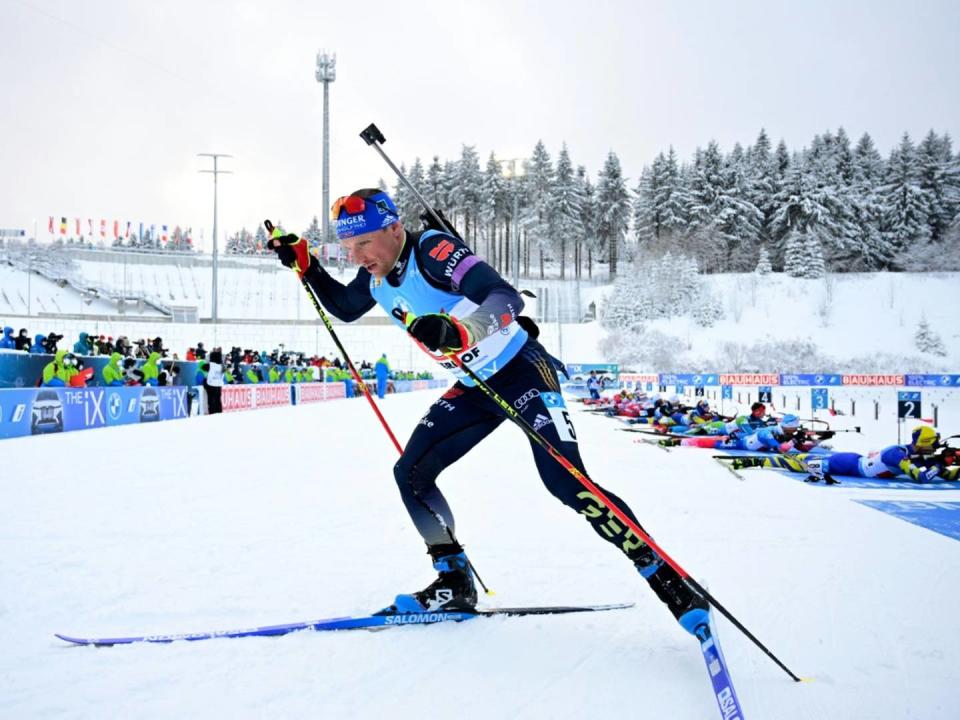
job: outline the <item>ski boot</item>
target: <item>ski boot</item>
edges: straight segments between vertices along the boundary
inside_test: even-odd
[[[680,446],[681,442],[681,438],[676,438],[672,437],[659,440],[658,443],[661,447],[675,447]]]
[[[430,548],[434,567],[438,572],[438,578],[423,590],[410,594],[397,595],[393,605],[383,612],[400,613],[447,612],[474,612],[477,601],[477,592],[467,558],[461,547],[458,552],[450,553],[448,546],[441,548]]]
[[[644,546],[644,553],[635,563],[639,572],[647,581],[657,596],[667,607],[683,628],[688,632],[702,640],[709,632],[708,604],[673,568],[668,565],[647,546]]]
[[[766,459],[762,458],[738,457],[731,461],[731,467],[736,470],[754,467],[763,467]]]

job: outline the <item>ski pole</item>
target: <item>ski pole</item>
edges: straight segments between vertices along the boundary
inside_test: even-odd
[[[359,374],[333,328],[332,323],[306,279],[301,277],[301,282],[312,302],[321,320],[324,324],[353,377],[364,394],[373,410],[398,452],[402,454],[402,448],[371,395],[368,388]],[[275,230],[271,220],[265,220],[264,225],[269,234]]]
[[[635,522],[618,507],[583,473],[579,470],[526,421],[512,405],[505,400],[465,364],[454,351],[446,355],[492,400],[505,412],[508,417],[572,475],[612,513],[648,545],[695,590],[725,617],[796,682],[802,682],[801,678],[795,674],[699,583],[673,559]]]
[[[376,403],[373,399],[368,387],[359,374],[334,329],[333,324],[306,278],[302,276],[301,282],[315,309],[326,328],[359,387],[363,392],[375,414],[398,452],[402,455],[403,450]],[[451,529],[443,519],[417,494],[416,498],[446,531],[452,543],[459,545]],[[486,594],[490,595],[494,594],[485,584],[472,562],[468,556],[467,564]],[[269,234],[273,232],[274,226],[270,220],[265,220],[264,225]]]
[[[386,138],[373,122],[361,132],[360,136],[365,142],[376,150],[405,186],[410,191],[444,231],[448,234],[458,236],[458,234],[452,231],[440,216],[419,192],[409,181],[382,149],[381,144],[386,142]]]

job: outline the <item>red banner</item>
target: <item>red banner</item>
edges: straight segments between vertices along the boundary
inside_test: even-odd
[[[720,374],[720,385],[757,386],[771,386],[780,384],[780,378],[779,374],[737,373],[739,374]]]
[[[626,383],[652,383],[656,385],[659,383],[659,376],[655,374],[623,373],[618,374],[618,381]]]
[[[253,409],[253,385],[229,385],[222,388],[222,408],[224,412]]]
[[[298,398],[296,403],[301,404],[320,402],[333,399],[341,399],[345,397],[345,385],[341,382],[335,382],[333,383],[308,383],[300,384],[296,386]]]
[[[844,386],[902,386],[904,383],[904,375],[900,374],[852,374],[842,376],[842,382]]]
[[[291,404],[291,393],[289,384],[278,384],[274,385],[256,385],[252,386],[254,390],[254,403],[257,408],[273,407]]]

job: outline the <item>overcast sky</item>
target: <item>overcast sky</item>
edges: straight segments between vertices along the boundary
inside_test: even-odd
[[[885,156],[905,130],[917,139],[930,128],[960,137],[960,4],[955,1],[642,1],[547,2],[426,0],[342,2],[275,0],[269,2],[90,0],[0,0],[0,227],[31,227],[36,218],[43,239],[49,215],[86,218],[191,226],[209,241],[212,218],[212,180],[200,151],[232,154],[222,165],[236,173],[220,179],[220,235],[271,218],[299,231],[321,212],[322,88],[314,78],[316,52],[323,47],[337,53],[337,79],[331,88],[331,198],[393,176],[379,157],[358,138],[358,132],[373,120],[387,136],[386,150],[396,162],[459,157],[461,143],[474,144],[484,165],[491,149],[501,158],[527,156],[541,138],[554,159],[563,141],[594,177],[609,150],[618,152],[632,189],[644,164],[672,144],[684,159],[713,138],[725,149],[752,142],[761,127],[796,150],[819,132],[843,125],[854,140],[868,130]]]

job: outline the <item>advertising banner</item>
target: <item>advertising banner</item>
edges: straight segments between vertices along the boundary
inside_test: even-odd
[[[294,392],[294,401],[296,405],[320,402],[335,399],[341,399],[345,397],[345,387],[340,381],[335,383],[314,383],[298,384],[293,386]]]
[[[822,374],[803,373],[799,374],[781,374],[781,380],[780,384],[784,386],[838,386],[842,384],[842,375],[838,374]]]
[[[909,374],[905,376],[904,385],[908,387],[925,387],[960,388],[960,374]]]
[[[780,384],[780,374],[746,373],[726,373],[719,376],[720,384],[725,384],[743,386],[771,386]]]
[[[107,426],[153,422],[187,417],[187,387],[128,387],[106,388],[47,388],[15,390],[0,390],[0,438],[5,438],[89,429]]]

